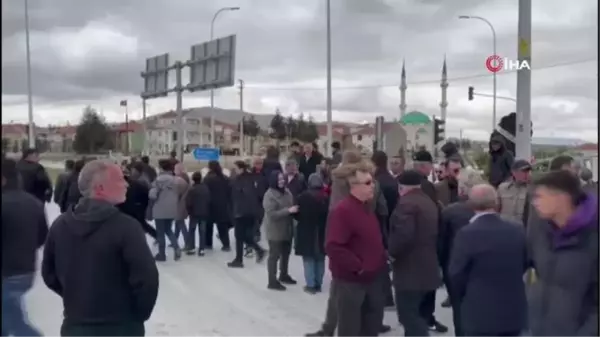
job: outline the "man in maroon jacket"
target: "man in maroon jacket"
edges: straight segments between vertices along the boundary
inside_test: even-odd
[[[365,202],[373,198],[374,190],[374,181],[367,166],[357,164],[349,171],[348,180],[350,187],[350,195],[339,202],[330,213],[329,223],[327,228],[325,249],[329,259],[329,265],[332,276],[332,286],[336,287],[336,302],[338,310],[338,336],[374,336],[378,335],[381,325],[385,300],[382,290],[383,274],[386,270],[386,255],[378,220],[376,215]]]

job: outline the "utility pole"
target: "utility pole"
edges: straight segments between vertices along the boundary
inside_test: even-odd
[[[332,50],[331,41],[331,0],[326,0],[326,27],[327,33],[326,42],[327,50],[326,54],[327,62],[327,147],[325,152],[328,156],[332,156],[332,55],[331,48]]]
[[[182,68],[184,67],[182,62],[177,61],[179,62],[175,62],[176,78],[176,116],[178,129],[177,134],[177,149],[178,159],[182,164],[184,161],[184,148],[185,132],[183,119],[182,98],[183,91],[182,78]]]
[[[142,113],[143,133],[143,149],[142,151],[143,155],[148,155],[147,132],[148,132],[147,127],[147,112],[146,108],[147,108],[146,104],[146,100],[144,97],[142,100]]]
[[[242,156],[245,156],[245,146],[244,127],[245,119],[243,94],[244,88],[244,81],[241,79],[239,79],[239,84],[240,106],[240,111],[242,115],[242,117],[240,125],[240,147],[241,151],[240,151]]]
[[[531,160],[531,65],[531,37],[532,15],[532,0],[519,0],[518,29],[518,53],[519,65],[526,61],[530,67],[520,67],[517,73],[517,107],[516,116],[517,122],[515,142],[515,150],[517,159]]]
[[[36,146],[35,130],[34,117],[32,95],[33,95],[32,90],[31,62],[30,43],[29,15],[28,0],[24,0],[25,18],[26,59],[27,86],[28,98],[28,119],[29,131],[28,129],[29,147],[34,149]]]

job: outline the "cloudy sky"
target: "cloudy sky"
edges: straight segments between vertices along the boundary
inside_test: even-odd
[[[246,80],[245,110],[256,113],[272,113],[277,107],[284,115],[304,113],[323,121],[326,115],[325,0],[114,0],[92,1],[70,0],[29,0],[34,111],[37,124],[77,123],[86,104],[94,105],[109,121],[125,120],[118,101],[128,98],[132,119],[141,117],[142,70],[145,57],[169,52],[172,60],[187,60],[190,45],[208,40],[212,15],[222,6],[240,6],[242,10],[222,13],[215,23],[215,37],[237,34],[236,77]],[[491,128],[492,99],[480,97],[469,103],[466,89],[472,84],[477,92],[492,93],[492,79],[485,67],[485,59],[492,54],[491,30],[481,21],[457,19],[460,14],[477,15],[487,18],[497,30],[498,55],[511,59],[517,56],[517,0],[332,0],[333,119],[370,122],[379,114],[391,120],[399,116],[399,84],[401,64],[405,58],[409,84],[407,95],[409,110],[419,110],[431,115],[439,115],[440,90],[439,83],[442,62],[446,54],[449,79],[447,132],[455,136],[461,128],[467,137],[483,139]],[[573,0],[566,5],[563,0],[538,0],[533,4],[532,63],[532,109],[535,137],[568,137],[597,141],[598,126],[597,81],[597,0]],[[24,8],[20,0],[3,0],[2,21],[2,122],[26,122],[27,114]],[[215,105],[224,108],[239,108],[239,96],[235,87],[216,91]],[[505,72],[498,75],[498,95],[516,97],[516,73]],[[148,109],[151,115],[174,108],[176,98],[172,97],[150,101]],[[208,105],[208,95],[199,93],[185,93],[183,107]],[[498,101],[498,116],[514,111],[514,101]]]

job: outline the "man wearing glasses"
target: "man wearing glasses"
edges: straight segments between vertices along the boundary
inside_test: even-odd
[[[529,220],[530,212],[530,208],[528,194],[532,168],[530,163],[525,160],[521,159],[515,161],[511,168],[511,179],[499,185],[498,189],[498,193],[501,204],[500,215],[506,220],[513,221],[522,225],[526,226]]]
[[[349,194],[336,204],[330,213],[326,236],[325,250],[329,259],[329,265],[332,277],[332,287],[336,288],[334,299],[337,309],[337,322],[338,336],[377,336],[381,328],[384,308],[383,277],[387,269],[387,258],[377,215],[368,204],[374,197],[374,181],[370,171],[370,166],[364,162],[346,165],[346,179],[349,186]]]

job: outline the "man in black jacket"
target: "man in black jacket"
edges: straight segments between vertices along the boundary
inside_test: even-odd
[[[68,182],[70,177],[74,170],[75,165],[75,161],[71,159],[65,160],[65,168],[64,172],[60,173],[56,179],[54,187],[54,195],[53,202],[60,206],[64,193],[68,187]],[[61,209],[61,213],[65,211]]]
[[[158,270],[141,228],[136,220],[118,210],[115,206],[125,201],[127,185],[120,167],[110,161],[94,160],[86,164],[80,173],[78,185],[83,197],[76,206],[59,216],[51,226],[44,251],[42,266],[42,276],[46,285],[63,299],[64,313],[61,335],[82,336],[114,335],[127,336],[141,336],[145,334],[144,322],[150,317],[155,305],[158,292]]]
[[[227,264],[232,268],[243,268],[244,244],[255,251],[257,256],[257,260],[260,261],[264,258],[265,250],[258,245],[255,235],[256,224],[262,208],[259,204],[259,197],[255,177],[249,172],[246,164],[242,161],[237,161],[235,164],[240,173],[232,180],[232,198],[234,225],[234,230],[236,245],[235,249],[236,253],[235,259]]]
[[[495,135],[491,137],[489,145],[490,162],[489,165],[489,183],[496,188],[503,182],[511,177],[511,170],[514,160],[513,154],[506,148],[506,144],[504,142],[504,138],[500,135]]]
[[[137,220],[146,234],[147,234],[156,240],[157,236],[155,229],[146,222],[146,214],[149,203],[149,185],[142,179],[143,169],[143,164],[138,162],[139,163],[132,164],[128,174],[125,174],[125,179],[128,185],[125,202],[118,205],[117,208],[126,214]]]
[[[302,173],[306,179],[313,173],[315,173],[317,169],[317,166],[321,164],[323,157],[319,152],[315,150],[313,144],[307,142],[304,146],[304,153],[300,160],[298,164],[300,173]]]
[[[2,255],[2,336],[41,336],[40,332],[29,323],[23,310],[22,303],[23,296],[33,285],[37,251],[43,244],[48,232],[48,228],[44,208],[44,204],[28,193],[19,188],[19,177],[15,161],[10,159],[2,159],[2,166]]]
[[[441,209],[435,186],[428,178],[431,175],[433,167],[433,157],[427,150],[421,150],[414,154],[414,168],[422,175],[421,190],[438,205],[439,218],[441,218]],[[440,333],[446,333],[449,329],[440,322],[436,320],[434,313],[435,313],[436,297],[436,289],[427,293],[424,297],[420,310],[421,310],[421,314],[428,324],[430,330]]]
[[[17,168],[21,176],[21,181],[23,189],[27,192],[35,196],[39,200],[45,203],[50,201],[52,197],[52,184],[48,175],[44,167],[39,162],[39,152],[35,149],[27,149],[23,151],[21,160],[17,164]]]

